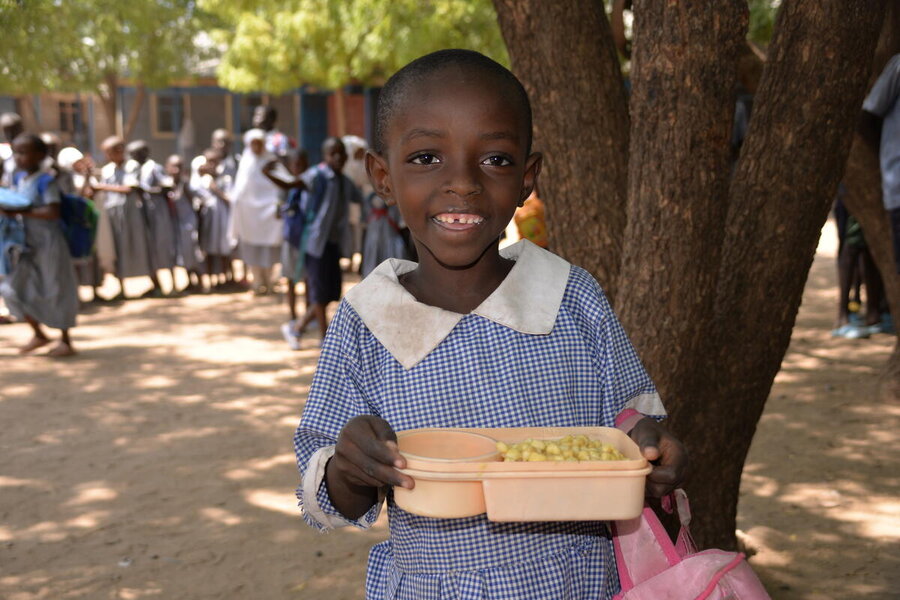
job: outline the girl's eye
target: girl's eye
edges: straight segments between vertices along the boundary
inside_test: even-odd
[[[499,155],[495,155],[488,158],[484,160],[482,164],[498,167],[510,166],[512,163],[509,159],[503,156]]]
[[[419,154],[412,158],[411,160],[412,164],[427,165],[435,164],[440,162],[436,156],[431,154],[423,153],[424,154]]]

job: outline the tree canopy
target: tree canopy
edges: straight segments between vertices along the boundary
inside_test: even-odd
[[[306,83],[335,89],[350,82],[377,85],[409,61],[428,52],[449,47],[471,48],[482,52],[505,64],[509,61],[492,6],[488,0],[432,0],[425,2],[409,0],[200,0],[199,6],[219,16],[226,25],[214,32],[214,39],[226,48],[218,72],[219,81],[224,87],[241,92],[258,91],[280,94]]]
[[[150,87],[163,86],[173,79],[191,74],[202,51],[195,45],[195,38],[208,23],[203,12],[195,10],[195,3],[189,0],[155,0],[148,2],[119,2],[115,0],[75,0],[63,2],[51,0],[33,0],[26,3],[5,3],[1,5],[4,41],[0,48],[0,89],[12,93],[31,93],[49,89],[64,91],[90,91],[104,84],[107,74],[125,75]]]
[[[174,79],[191,75],[205,52],[204,48],[196,43],[198,35],[212,25],[209,15],[198,9],[193,0],[153,0],[141,2],[121,2],[117,0],[30,0],[26,2],[4,1],[0,6],[3,42],[0,46],[0,91],[12,94],[38,93],[47,90],[97,93],[103,99],[108,117],[115,112],[115,88],[123,76],[148,87],[163,87]]]

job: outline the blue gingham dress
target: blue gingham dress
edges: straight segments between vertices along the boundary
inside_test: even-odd
[[[346,299],[341,303],[326,336],[317,370],[294,442],[302,477],[315,450],[335,444],[340,430],[350,418],[369,413],[385,419],[395,431],[424,427],[455,427],[614,426],[615,417],[633,397],[657,393],[596,281],[585,270],[572,266],[554,327],[549,335],[524,334],[472,313],[463,317],[447,337],[416,366],[406,371],[373,335]],[[487,521],[485,515],[456,519],[438,519],[413,515],[397,507],[389,490],[387,496],[390,538],[370,551],[366,587],[366,599],[415,600],[535,599],[607,599],[620,590],[609,532],[605,522],[541,522],[503,523]],[[323,481],[315,498],[325,514],[337,515]],[[363,526],[376,520],[380,506],[375,506],[354,524]],[[326,528],[303,511],[308,524],[320,529]],[[304,502],[302,485],[297,497]]]

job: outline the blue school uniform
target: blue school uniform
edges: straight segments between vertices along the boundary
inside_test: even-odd
[[[628,407],[650,415],[665,415],[657,393],[596,281],[585,271],[525,240],[500,252],[517,262],[501,285],[476,309],[465,316],[420,303],[399,284],[398,276],[415,268],[414,262],[392,259],[385,262],[346,295],[329,327],[310,393],[294,441],[302,482],[297,494],[307,523],[322,530],[345,525],[367,528],[378,518],[380,501],[356,522],[343,518],[330,502],[323,474],[342,426],[355,415],[374,414],[386,420],[395,431],[424,427],[614,426],[615,416]],[[483,515],[458,519],[437,519],[413,515],[395,506],[390,490],[386,495],[391,539],[375,546],[369,555],[366,598],[407,600],[508,598],[527,599],[607,599],[619,590],[609,531],[604,522],[552,522],[494,523]]]
[[[78,307],[77,282],[68,246],[58,220],[48,220],[24,217],[24,246],[10,273],[0,284],[0,291],[11,313],[21,320],[27,315],[50,327],[63,330],[75,326]],[[14,189],[20,194],[31,199],[31,208],[39,208],[62,201],[52,174],[38,172],[30,175],[20,171],[14,175]]]

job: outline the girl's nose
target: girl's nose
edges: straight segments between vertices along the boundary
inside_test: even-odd
[[[480,178],[480,169],[475,165],[470,165],[466,162],[458,162],[455,166],[451,167],[447,172],[448,178],[444,185],[444,191],[462,197],[466,197],[479,194],[484,190]]]

